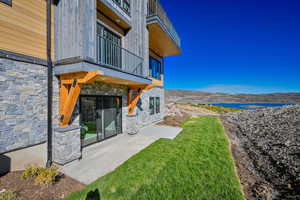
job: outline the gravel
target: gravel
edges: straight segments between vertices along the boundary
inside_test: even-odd
[[[288,106],[276,108],[270,108],[253,111],[243,111],[230,113],[223,115],[223,119],[224,119],[236,128],[230,130],[230,134],[234,134],[238,137],[241,147],[248,155],[251,161],[252,170],[265,180],[265,184],[270,184],[272,189],[271,194],[273,199],[279,199],[300,200],[300,105],[295,106]]]

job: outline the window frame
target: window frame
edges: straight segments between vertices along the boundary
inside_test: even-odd
[[[0,0],[0,3],[3,3],[7,5],[12,6],[12,0]]]
[[[153,97],[149,97],[149,107],[150,115],[154,115],[155,113],[155,98]]]
[[[160,107],[161,105],[160,101],[160,97],[156,97],[155,100],[155,110],[156,114],[159,114],[161,111]]]
[[[149,76],[158,80],[161,80],[163,73],[163,65],[162,61],[151,56],[149,56]],[[157,65],[154,66],[158,66],[158,70],[157,68],[155,73],[153,66],[154,67],[152,64],[152,61],[155,61]]]
[[[131,0],[113,0],[113,2],[119,6],[124,12],[130,16],[131,16]],[[126,7],[127,5],[127,9]]]

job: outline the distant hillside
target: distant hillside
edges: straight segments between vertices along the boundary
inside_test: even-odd
[[[185,103],[200,104],[217,103],[293,103],[300,104],[300,93],[283,93],[261,94],[235,94],[215,93],[203,92],[199,91],[183,90],[166,90],[166,100],[169,104],[170,102]]]

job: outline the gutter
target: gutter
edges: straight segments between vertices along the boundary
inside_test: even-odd
[[[48,77],[47,81],[48,85],[47,95],[48,99],[47,106],[47,138],[48,136],[47,143],[47,159],[46,168],[51,167],[52,163],[53,163],[52,154],[52,137],[53,133],[52,126],[52,107],[53,101],[52,103],[53,91],[53,67],[51,55],[51,10],[52,0],[47,0],[47,19],[46,17],[47,23],[47,64],[48,72],[47,77]]]

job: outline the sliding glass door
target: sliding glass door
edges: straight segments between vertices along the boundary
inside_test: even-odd
[[[82,146],[86,146],[93,143],[98,142],[121,133],[122,129],[122,110],[121,97],[103,96],[80,96],[80,116],[81,132]]]
[[[99,123],[99,118],[101,118],[102,117],[97,114],[98,112],[97,98],[95,97],[83,97],[85,98],[81,98],[81,107],[80,111],[81,115],[80,114],[81,122],[81,128],[82,126],[81,133],[81,137],[84,146],[98,141],[98,134],[101,133],[97,127],[97,123]]]

